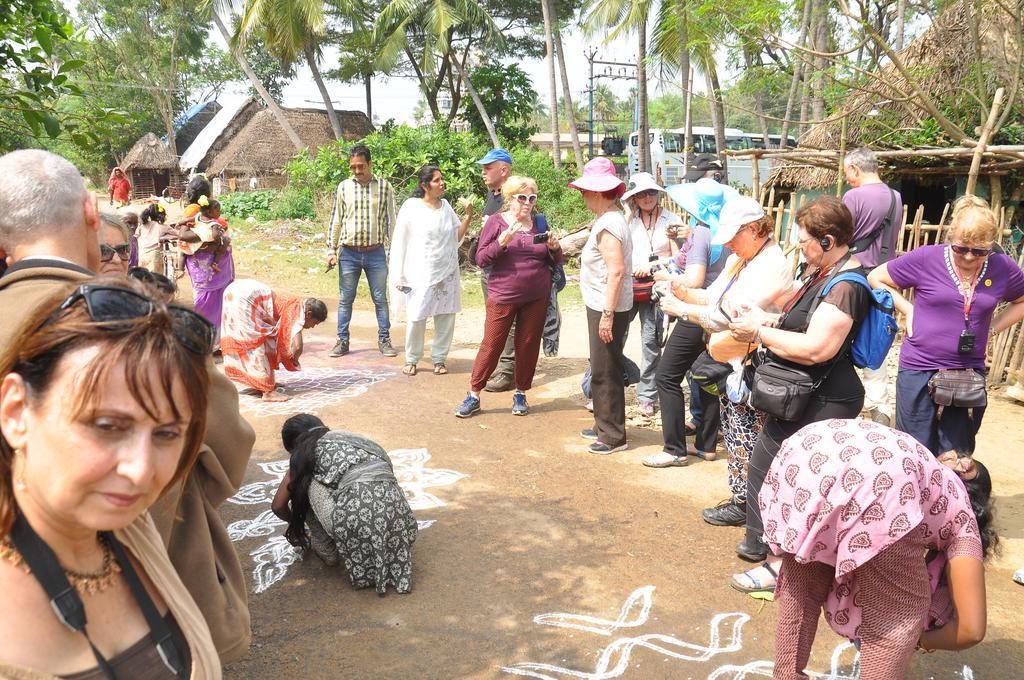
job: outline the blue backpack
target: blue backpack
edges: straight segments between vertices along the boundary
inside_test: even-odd
[[[840,273],[832,278],[821,291],[819,299],[824,297],[835,284],[841,281],[857,282],[867,289],[871,297],[871,303],[867,314],[863,320],[852,344],[851,357],[855,366],[859,368],[877,369],[884,363],[894,341],[898,328],[895,318],[895,307],[891,292],[883,289],[872,289],[866,278],[859,272],[850,271]]]

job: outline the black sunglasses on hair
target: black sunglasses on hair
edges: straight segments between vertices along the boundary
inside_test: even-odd
[[[100,244],[101,258],[100,258],[102,262],[110,262],[116,253],[122,261],[127,261],[130,257],[131,246],[127,243],[115,246],[111,246],[106,244]]]
[[[950,246],[953,251],[960,255],[966,255],[969,253],[977,257],[983,257],[988,255],[992,252],[992,248],[977,248],[956,244],[951,244]]]
[[[178,305],[157,303],[150,299],[133,291],[106,285],[83,284],[76,289],[60,306],[48,320],[47,324],[51,322],[62,312],[70,308],[80,300],[85,300],[87,310],[92,322],[112,324],[109,330],[122,330],[126,327],[117,323],[132,321],[150,316],[160,306],[165,307],[172,321],[172,329],[175,336],[187,350],[195,354],[206,355],[212,352],[217,328],[206,319],[194,311]]]

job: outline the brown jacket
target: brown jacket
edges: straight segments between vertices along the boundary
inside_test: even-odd
[[[252,640],[245,578],[238,558],[218,511],[219,505],[237,491],[243,479],[255,439],[254,429],[239,414],[237,389],[209,360],[210,392],[207,418],[209,426],[196,465],[183,484],[170,489],[149,511],[164,540],[171,560],[207,622],[223,663],[243,656]],[[17,263],[0,278],[0,316],[5,320],[0,326],[0,353],[7,350],[17,333],[44,301],[63,287],[92,277],[91,272],[69,263],[45,259],[29,259]]]

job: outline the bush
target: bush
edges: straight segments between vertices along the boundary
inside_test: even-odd
[[[371,151],[374,173],[389,180],[395,188],[399,204],[410,196],[416,185],[416,174],[422,166],[429,163],[437,165],[441,168],[448,186],[448,195],[452,201],[459,196],[483,193],[483,186],[477,161],[488,149],[469,133],[448,131],[443,125],[421,128],[399,125],[385,127],[361,140]],[[301,155],[286,166],[292,187],[309,190],[319,204],[324,195],[333,195],[338,183],[349,176],[348,151],[353,144],[339,141],[321,148],[315,157],[311,158]]]
[[[310,189],[290,187],[282,191],[269,190],[250,192],[238,192],[221,195],[219,199],[224,217],[232,217],[245,220],[251,216],[260,221],[275,219],[312,219],[316,217],[312,195]]]
[[[468,133],[450,131],[442,125],[420,128],[387,125],[362,140],[371,150],[374,173],[389,180],[396,190],[398,205],[410,196],[416,185],[416,174],[423,165],[430,163],[440,166],[447,183],[447,197],[454,204],[459,197],[474,197],[479,207],[486,194],[477,160],[487,152],[490,146]],[[538,182],[540,207],[553,227],[565,233],[574,230],[591,219],[578,191],[568,188],[567,184],[576,175],[574,164],[565,165],[562,171],[556,170],[549,155],[528,147],[512,148],[513,173],[532,177]],[[348,151],[353,144],[349,142],[336,142],[320,149],[314,158],[302,153],[285,167],[290,179],[290,191],[302,192],[312,206],[320,208],[320,217],[326,219],[325,212],[332,206],[337,184],[349,176]]]
[[[311,191],[306,188],[289,187],[278,194],[271,207],[270,215],[271,219],[314,219],[316,215]]]
[[[271,206],[277,192],[268,190],[264,191],[230,193],[219,196],[218,199],[221,204],[222,214],[226,217],[232,217],[246,219],[251,216],[261,221],[270,219]]]

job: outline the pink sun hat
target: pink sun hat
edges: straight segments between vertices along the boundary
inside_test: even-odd
[[[596,157],[586,163],[583,169],[583,175],[567,185],[582,191],[604,192],[618,189],[619,196],[625,191],[625,184],[616,174],[614,165],[609,159],[602,157]]]

